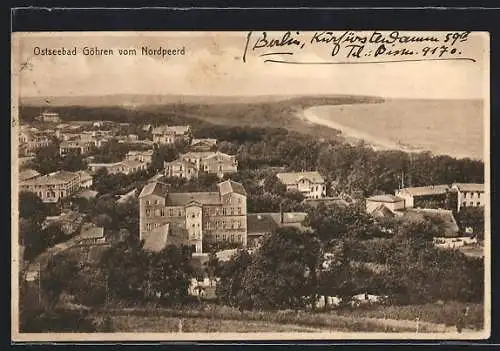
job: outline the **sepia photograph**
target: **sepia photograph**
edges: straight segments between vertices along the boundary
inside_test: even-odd
[[[18,32],[12,34],[11,199],[12,341],[148,341],[396,339],[465,340],[489,338],[491,321],[490,252],[490,148],[489,33],[463,31],[324,31],[132,32]]]

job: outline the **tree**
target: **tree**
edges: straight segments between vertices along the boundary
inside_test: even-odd
[[[457,216],[457,221],[461,230],[465,232],[468,227],[472,228],[474,237],[475,236],[480,240],[484,239],[484,227],[485,213],[484,208],[480,207],[465,207],[460,210]]]
[[[311,233],[303,233],[294,228],[284,228],[278,230],[264,240],[263,244],[252,259],[241,255],[233,259],[223,270],[221,281],[217,287],[221,286],[218,295],[223,295],[227,300],[228,296],[220,293],[222,291],[228,294],[229,300],[243,309],[271,309],[292,308],[296,309],[304,307],[308,301],[316,299],[317,273],[321,262],[320,246],[319,242]]]
[[[40,198],[35,194],[31,192],[25,191],[21,191],[19,194],[19,216],[24,219],[28,219],[32,221],[37,224],[41,224],[47,215],[47,211],[45,206]]]
[[[238,306],[237,293],[243,289],[242,283],[243,277],[247,269],[252,262],[252,256],[245,250],[240,250],[228,261],[223,263],[220,272],[220,280],[216,287],[216,295],[221,302],[230,306]]]
[[[61,157],[59,151],[59,147],[58,143],[53,142],[45,147],[40,148],[35,152],[35,156],[32,162],[32,167],[39,172],[43,174],[51,173],[61,169]]]
[[[211,287],[214,279],[219,275],[221,267],[221,264],[215,252],[213,251],[209,253],[208,261],[204,264],[206,265],[205,270],[209,278]]]
[[[169,162],[173,161],[178,158],[178,152],[175,146],[169,145],[161,145],[159,148],[154,150],[152,158],[152,162],[150,168],[155,171],[164,170],[164,162]]]
[[[62,241],[66,238],[66,236],[62,230],[60,224],[56,223],[52,223],[43,229],[41,235],[42,240],[44,248],[45,247],[51,247]]]
[[[45,246],[42,239],[42,232],[41,225],[32,219],[28,219],[20,218],[19,227],[19,234],[20,244],[25,246],[24,253],[24,260],[30,261],[34,259],[39,254],[44,250]]]
[[[117,243],[110,247],[106,253],[102,257],[101,263],[106,273],[109,289],[112,295],[123,299],[132,301],[144,298],[147,287],[147,275],[149,264],[149,260],[147,254],[142,250],[140,245],[133,245],[128,241],[123,241]]]
[[[84,156],[79,153],[69,153],[62,159],[61,168],[63,170],[67,171],[74,172],[87,169],[87,163],[85,160]]]
[[[41,286],[47,297],[49,307],[54,307],[57,303],[62,292],[68,288],[68,282],[72,281],[78,272],[78,266],[75,260],[64,255],[60,254],[52,257],[48,261],[46,269],[41,272]]]
[[[189,265],[189,257],[188,250],[170,245],[158,253],[152,253],[150,263],[150,270],[148,276],[150,283],[150,287],[152,291],[160,300],[164,304],[173,304],[183,302],[187,296],[190,282],[190,278],[192,271]]]
[[[274,194],[283,196],[286,192],[286,187],[278,178],[275,174],[269,174],[264,180],[264,190],[267,192]]]

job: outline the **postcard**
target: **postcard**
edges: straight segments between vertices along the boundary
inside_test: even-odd
[[[491,325],[489,82],[489,33],[458,31],[289,31],[165,32],[17,32],[12,34],[12,184],[12,339],[19,342],[94,341],[134,341],[357,340],[468,340],[489,338]]]

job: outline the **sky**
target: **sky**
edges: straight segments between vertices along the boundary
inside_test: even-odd
[[[478,33],[472,33],[464,49],[467,56],[473,57],[477,62],[463,61],[434,61],[390,64],[290,65],[265,62],[256,55],[248,54],[246,64],[242,60],[248,32],[195,32],[77,33],[15,33],[12,46],[14,83],[21,97],[62,96],[81,96],[115,94],[206,95],[286,95],[339,94],[373,95],[392,98],[484,98],[487,93],[488,45],[487,38]],[[154,57],[150,56],[117,56],[118,48],[138,48],[143,47],[185,48],[185,56]],[[333,60],[325,46],[310,46],[298,56],[302,61],[322,62]],[[34,54],[34,48],[72,48],[76,46],[79,54],[75,56],[43,56]],[[115,50],[115,56],[87,56],[80,54],[84,46]],[[301,32],[302,37],[308,38],[312,34]],[[254,32],[253,38],[257,38],[262,32]],[[284,32],[273,33],[269,35],[281,36]]]

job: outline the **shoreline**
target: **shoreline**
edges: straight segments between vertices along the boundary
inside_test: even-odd
[[[377,151],[390,150],[397,150],[407,152],[412,152],[410,151],[418,152],[425,151],[417,148],[409,150],[408,148],[402,146],[395,142],[376,137],[372,135],[344,125],[329,119],[319,117],[315,112],[314,109],[322,106],[314,106],[302,110],[300,118],[306,122],[320,125],[340,131],[343,138],[350,143],[355,143],[361,141],[366,142],[364,143]]]
[[[462,155],[449,153],[437,152],[420,147],[416,147],[411,145],[406,146],[396,142],[375,136],[366,132],[350,127],[341,124],[328,118],[319,117],[315,110],[316,108],[327,107],[330,105],[319,105],[317,106],[309,107],[297,113],[297,118],[298,118],[306,123],[315,124],[339,131],[342,138],[351,145],[355,145],[361,141],[376,151],[387,151],[394,150],[411,153],[431,152],[433,155],[438,156],[442,155],[460,159],[467,158],[475,160],[476,158],[469,155]]]

